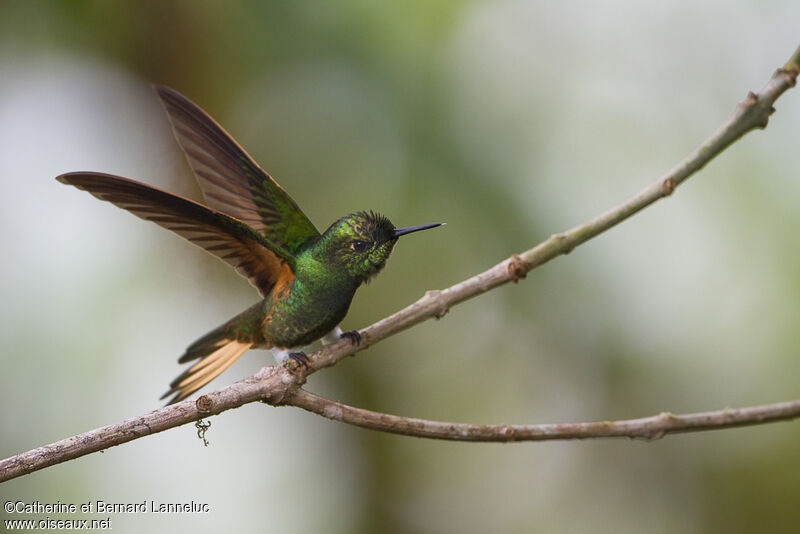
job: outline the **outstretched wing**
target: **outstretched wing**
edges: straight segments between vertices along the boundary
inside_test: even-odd
[[[103,173],[87,172],[74,172],[57,176],[59,181],[86,191],[98,198],[112,203],[143,219],[153,222],[176,233],[231,265],[257,288],[265,296],[275,284],[294,277],[293,271],[294,259],[289,253],[237,219],[187,199],[136,181]]]
[[[319,232],[291,198],[270,175],[264,172],[234,139],[201,108],[173,89],[163,86],[155,86],[156,90],[164,105],[172,124],[177,139],[185,153],[209,206],[244,222],[290,253],[295,253],[300,246],[310,238],[319,236]]]

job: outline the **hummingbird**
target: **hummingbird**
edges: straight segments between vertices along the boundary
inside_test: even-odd
[[[193,342],[178,360],[180,364],[195,362],[170,383],[161,400],[173,395],[168,404],[183,400],[213,380],[251,348],[272,349],[278,362],[291,358],[307,368],[308,358],[300,348],[321,339],[329,343],[343,337],[357,345],[361,340],[358,331],[342,332],[338,325],[346,315],[357,288],[382,270],[400,236],[440,226],[441,222],[397,229],[388,218],[371,211],[359,211],[339,218],[321,234],[285,190],[248,155],[242,147],[206,112],[171,87],[154,86],[170,120],[176,138],[186,156],[205,199],[206,205],[134,180],[99,172],[71,172],[57,176],[57,181],[76,187],[175,233],[231,265],[259,291],[262,300]]]

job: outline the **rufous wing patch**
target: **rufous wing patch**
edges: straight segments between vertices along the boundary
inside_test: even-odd
[[[133,180],[102,173],[81,172],[62,175],[57,180],[86,191],[98,198],[112,203],[143,219],[153,222],[176,233],[228,263],[251,282],[265,297],[275,284],[294,277],[292,269],[293,256],[239,220],[190,200]]]

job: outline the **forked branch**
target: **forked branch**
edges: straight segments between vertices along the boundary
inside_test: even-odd
[[[621,437],[651,440],[659,439],[667,434],[691,432],[763,424],[800,417],[800,400],[759,406],[680,415],[664,412],[655,416],[626,420],[568,423],[519,425],[482,425],[434,421],[396,416],[357,408],[323,398],[301,389],[294,393],[288,403],[332,420],[366,428],[404,435],[453,441],[492,442],[537,441]]]

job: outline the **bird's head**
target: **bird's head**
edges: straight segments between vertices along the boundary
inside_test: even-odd
[[[406,234],[439,226],[442,223],[436,223],[405,228],[395,228],[388,218],[372,212],[358,212],[344,217],[333,223],[324,233],[320,240],[321,248],[320,252],[325,256],[324,261],[347,276],[357,284],[367,281],[384,267],[399,237]]]

